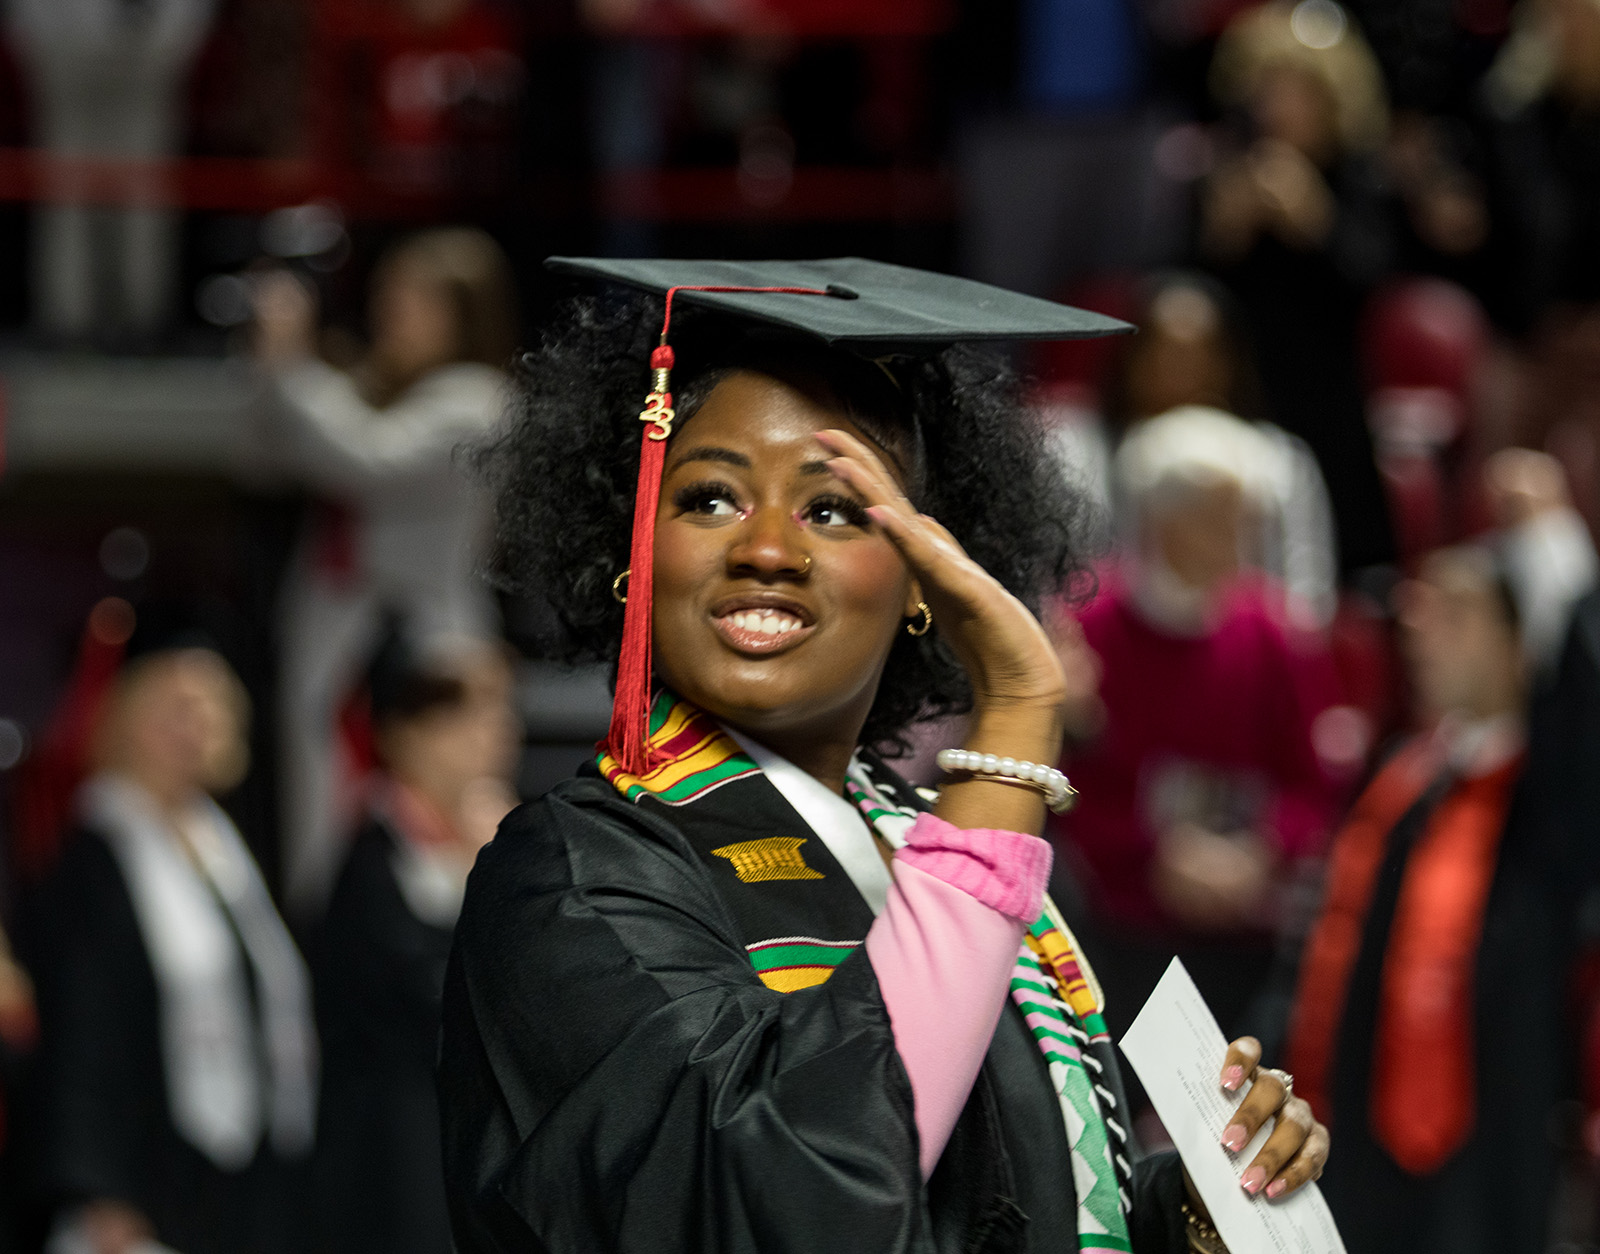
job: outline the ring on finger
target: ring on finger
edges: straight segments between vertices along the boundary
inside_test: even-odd
[[[1279,1068],[1261,1068],[1258,1074],[1272,1076],[1278,1080],[1284,1089],[1284,1101],[1286,1102],[1294,1096],[1294,1078],[1292,1074]]]

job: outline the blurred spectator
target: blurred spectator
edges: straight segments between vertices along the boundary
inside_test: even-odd
[[[1484,475],[1492,509],[1501,534],[1506,573],[1520,611],[1520,633],[1527,658],[1536,676],[1554,670],[1567,639],[1575,605],[1595,588],[1600,571],[1592,539],[1581,517],[1575,513],[1561,466],[1548,454],[1512,447],[1494,454],[1485,464]]]
[[[1140,421],[1184,407],[1198,406],[1258,420],[1263,408],[1257,371],[1235,308],[1227,292],[1207,276],[1182,271],[1159,274],[1147,283],[1132,317],[1141,334],[1129,338],[1110,378],[1105,408],[1114,430],[1122,434]],[[1336,594],[1337,561],[1329,494],[1315,459],[1305,444],[1271,423],[1254,421],[1254,430],[1273,450],[1260,462],[1262,498],[1256,502],[1259,540],[1248,555],[1250,563],[1277,579],[1288,593],[1290,610],[1302,625],[1322,627],[1332,618]]]
[[[36,321],[46,333],[72,341],[96,340],[118,346],[147,346],[167,327],[178,270],[178,216],[164,175],[147,164],[180,154],[183,135],[182,105],[187,71],[211,20],[216,0],[6,0],[7,31],[26,70],[36,145],[61,164],[46,167],[46,196],[34,219],[32,278]],[[71,162],[109,158],[131,161],[123,183],[127,206],[111,208],[90,203]]]
[[[1513,32],[1486,78],[1484,88],[1491,119],[1493,206],[1504,253],[1501,265],[1513,289],[1506,313],[1513,330],[1530,330],[1555,301],[1587,306],[1600,300],[1600,9],[1590,0],[1525,0],[1516,8]]]
[[[499,247],[482,232],[453,229],[425,232],[396,247],[380,264],[372,287],[372,350],[352,372],[338,370],[313,356],[315,312],[304,286],[285,273],[261,279],[255,354],[271,380],[276,424],[291,471],[324,498],[283,592],[281,616],[281,706],[288,891],[297,907],[318,907],[339,860],[339,833],[354,809],[339,793],[336,718],[378,636],[385,609],[401,614],[421,643],[456,634],[488,639],[496,630],[496,611],[476,567],[486,537],[487,503],[454,456],[459,447],[487,433],[501,414],[504,375],[518,332],[509,270]]]
[[[189,1254],[299,1249],[291,1172],[312,1146],[316,1053],[307,974],[238,831],[209,795],[230,789],[245,773],[247,705],[241,684],[207,636],[176,625],[136,633],[96,730],[93,758],[98,772],[80,790],[78,824],[31,912],[30,956],[37,985],[42,1036],[39,1087],[39,1171],[57,1217],[51,1250],[64,1254],[125,1254],[152,1240]]]
[[[1466,547],[1436,551],[1398,594],[1403,641],[1420,714],[1431,726],[1402,745],[1365,790],[1332,847],[1325,904],[1305,952],[1290,1030],[1288,1065],[1319,1116],[1338,1129],[1340,1152],[1322,1183],[1349,1248],[1372,1254],[1419,1250],[1543,1254],[1556,1166],[1551,1113],[1567,1086],[1571,1052],[1561,1022],[1571,964],[1572,879],[1551,812],[1567,808],[1570,792],[1522,785],[1531,665],[1521,627],[1534,619],[1500,548]]]
[[[1129,316],[1140,332],[1117,342],[1119,352],[1108,381],[1105,409],[1114,429],[1120,434],[1134,423],[1189,404],[1211,407],[1252,420],[1262,417],[1264,407],[1259,378],[1239,312],[1227,290],[1207,275],[1189,271],[1165,271],[1144,280]]]
[[[1400,205],[1395,268],[1404,273],[1434,275],[1457,282],[1493,308],[1501,298],[1489,243],[1491,224],[1486,181],[1486,158],[1478,138],[1464,119],[1404,112],[1395,117],[1385,154],[1385,166]]]
[[[1129,509],[1131,546],[1116,567],[1103,573],[1098,596],[1080,615],[1083,635],[1100,662],[1103,723],[1093,743],[1069,765],[1081,802],[1055,829],[1080,876],[1102,932],[1095,963],[1122,990],[1130,1015],[1153,987],[1175,949],[1180,953],[1226,1029],[1235,1028],[1270,964],[1280,885],[1298,859],[1319,853],[1333,798],[1312,744],[1312,721],[1332,702],[1322,661],[1310,639],[1285,627],[1282,594],[1271,581],[1240,569],[1262,511],[1270,511],[1276,449],[1247,423],[1215,411],[1188,409],[1155,418],[1134,429],[1117,455],[1118,487]]]
[[[1348,572],[1394,559],[1386,507],[1364,418],[1356,329],[1363,301],[1392,264],[1393,234],[1386,192],[1376,158],[1387,131],[1387,109],[1377,65],[1344,10],[1330,0],[1274,1],[1237,18],[1220,40],[1212,68],[1212,90],[1231,114],[1227,140],[1202,195],[1201,252],[1236,295],[1253,336],[1269,417],[1312,447],[1332,492],[1341,570]]]
[[[440,1130],[434,1074],[445,966],[467,875],[477,851],[516,801],[509,783],[518,745],[510,666],[498,648],[476,643],[420,657],[396,629],[381,648],[368,680],[381,769],[332,897],[313,963],[324,1064],[317,1156],[320,1247],[342,1254],[378,1250],[391,1254],[448,1254],[452,1247],[440,1159]]]

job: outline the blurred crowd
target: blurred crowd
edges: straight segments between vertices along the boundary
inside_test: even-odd
[[[1053,823],[1057,897],[1081,934],[1121,1033],[1176,953],[1230,1034],[1255,1033],[1335,1132],[1324,1188],[1352,1253],[1600,1250],[1600,359],[1600,0],[1024,0],[923,3],[429,0],[6,0],[0,96],[0,238],[16,278],[0,280],[0,378],[117,360],[224,362],[246,414],[230,455],[199,474],[0,463],[0,821],[5,868],[0,957],[0,1252],[449,1251],[432,1074],[443,974],[467,870],[508,809],[577,763],[605,722],[604,700],[540,742],[536,729],[575,689],[520,656],[550,608],[498,594],[482,578],[489,514],[470,454],[501,417],[511,362],[550,295],[536,260],[556,251],[732,256],[853,252],[946,269],[1127,318],[1138,336],[1020,352],[1015,359],[1068,491],[1084,497],[1084,573],[1045,612],[1072,684],[1065,762],[1081,802]],[[1165,1135],[1146,1108],[1135,1120],[1146,1145]]]

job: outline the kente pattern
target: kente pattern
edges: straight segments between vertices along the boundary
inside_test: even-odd
[[[1044,1055],[1059,1102],[1071,1152],[1077,1207],[1079,1254],[1131,1251],[1128,1218],[1131,1207],[1132,1173],[1127,1130],[1114,1093],[1102,1080],[1111,1061],[1112,1041],[1103,1019],[1104,999],[1099,984],[1054,905],[1047,896],[1044,913],[1027,931],[1011,980],[1011,994]],[[875,828],[895,847],[901,844],[918,811],[899,804],[875,784],[866,762],[853,760],[845,790]]]
[[[787,837],[768,837],[724,846],[711,850],[713,855],[729,859],[740,882],[752,883],[765,881],[822,879],[823,875],[806,864],[800,852],[807,838]]]
[[[751,963],[762,982],[776,991],[786,993],[822,984],[831,976],[835,968],[859,946],[859,941],[832,941],[809,937],[787,937],[758,942],[747,947]]]
[[[648,745],[665,759],[641,776],[627,773],[601,742],[595,761],[603,776],[626,798],[635,802],[647,794],[668,805],[684,805],[729,782],[760,773],[758,767],[714,721],[693,706],[662,689],[652,705]]]

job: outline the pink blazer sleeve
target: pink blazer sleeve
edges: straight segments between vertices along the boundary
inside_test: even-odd
[[[931,1175],[972,1087],[1005,1004],[1024,931],[1039,915],[1051,863],[1051,847],[1039,837],[1012,832],[957,828],[928,813],[918,819],[894,861],[894,882],[885,907],[864,942],[887,1007],[897,1048],[912,1084],[923,1177]]]

